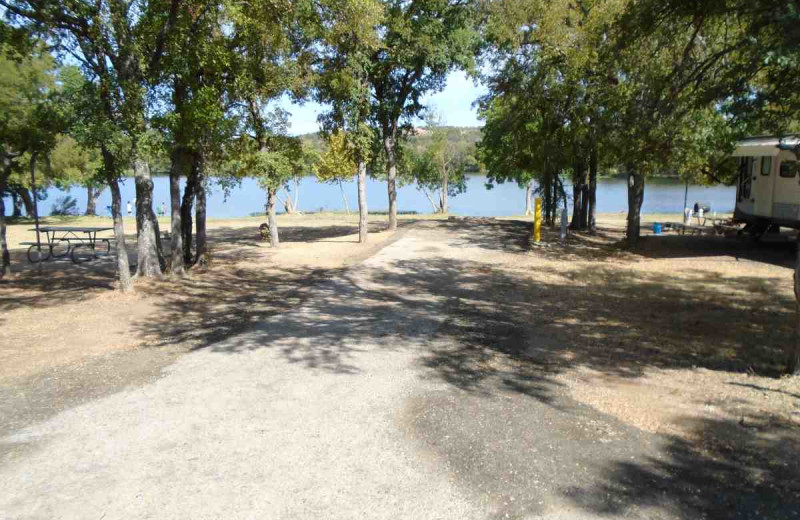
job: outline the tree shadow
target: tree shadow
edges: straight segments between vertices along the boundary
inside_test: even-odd
[[[759,518],[792,519],[800,517],[800,463],[795,455],[800,452],[800,439],[795,428],[772,424],[768,431],[742,425],[734,421],[717,419],[685,419],[691,423],[692,434],[689,439],[676,436],[668,436],[658,455],[638,460],[620,460],[600,469],[602,476],[598,483],[584,488],[576,487],[563,488],[562,493],[573,503],[595,514],[633,516],[642,513],[653,518],[663,517],[660,512],[671,518],[749,519]]]
[[[435,221],[429,221],[431,225],[435,225],[451,233],[457,233],[463,245],[469,247],[478,247],[483,249],[516,253],[522,253],[528,250],[532,227],[531,223],[517,220],[498,220],[490,218],[452,218],[447,220]]]
[[[734,386],[745,387],[760,391],[765,392],[777,393],[800,399],[800,394],[785,391],[785,390],[769,388],[757,385],[752,384],[748,384],[736,382],[728,382],[727,384]]]
[[[550,247],[537,249],[537,253],[547,258],[561,261],[604,260],[616,257],[634,260],[645,259],[671,259],[714,258],[727,257],[734,261],[750,261],[769,264],[781,267],[794,268],[796,245],[795,240],[775,241],[756,241],[748,237],[709,235],[689,235],[667,234],[656,236],[649,235],[641,237],[636,247],[630,249],[624,241],[624,230],[608,226],[600,225],[594,235],[584,231],[570,231],[564,245],[560,243],[557,229],[542,228],[543,239]]]
[[[698,366],[714,370],[742,372],[750,369],[765,375],[780,375],[784,358],[783,346],[791,343],[792,298],[779,292],[783,279],[751,277],[721,278],[714,272],[693,271],[691,276],[678,279],[663,273],[628,272],[584,266],[568,271],[541,267],[536,270],[548,282],[490,267],[478,262],[448,260],[395,262],[392,269],[376,273],[376,280],[395,286],[405,284],[424,294],[432,294],[448,300],[447,319],[438,334],[448,335],[459,351],[431,352],[429,364],[438,367],[442,377],[466,388],[480,378],[480,371],[472,368],[484,365],[487,351],[535,364],[537,372],[557,370],[559,366],[584,365],[616,376],[637,377],[647,368],[681,368]]]
[[[748,237],[727,237],[715,235],[694,236],[690,235],[666,235],[641,237],[639,246],[631,252],[646,258],[662,259],[717,257],[726,256],[737,260],[746,260],[790,268],[794,265],[797,243],[792,240],[780,242],[772,242],[766,241],[758,242]]]
[[[325,226],[279,226],[279,233],[281,242],[301,242],[306,243],[347,236],[358,232],[358,226],[342,225],[329,225]],[[254,222],[251,227],[226,227],[216,228],[209,233],[211,239],[219,243],[234,245],[241,245],[256,246],[268,244],[268,240],[262,240],[259,229],[260,223]]]
[[[145,284],[141,290],[157,294],[158,311],[136,326],[153,348],[180,343],[230,356],[267,348],[286,361],[308,369],[347,375],[361,373],[364,354],[415,350],[425,377],[476,400],[514,396],[568,413],[555,375],[581,365],[604,374],[632,378],[651,368],[701,367],[726,372],[752,371],[778,376],[783,360],[783,346],[792,343],[793,300],[780,277],[739,276],[722,278],[717,272],[695,269],[682,274],[638,271],[588,262],[564,268],[545,265],[510,267],[434,254],[420,258],[405,258],[335,270],[314,270],[222,262],[183,279]],[[800,451],[796,433],[780,425],[761,431],[728,420],[697,422],[695,439],[668,437],[663,448],[643,452],[649,455],[596,467],[602,476],[583,486],[562,489],[564,494],[577,505],[598,514],[621,514],[638,509],[658,508],[679,519],[718,514],[720,518],[756,516],[758,511],[778,519],[795,504],[798,478],[795,455]],[[489,251],[529,254],[530,224],[488,220],[484,222],[439,221],[423,225],[453,233],[456,246],[475,247]],[[578,260],[625,253],[611,245],[608,237],[572,236],[565,249]],[[224,231],[218,243],[255,251],[249,235],[226,242]],[[534,254],[559,255],[559,246],[553,245]],[[585,447],[584,463],[599,446]],[[556,232],[545,229],[545,240],[556,241]]]
[[[114,259],[112,255],[76,265],[68,258],[49,260],[40,264],[30,264],[24,251],[12,251],[12,260],[13,278],[0,281],[0,313],[28,307],[45,308],[83,300],[95,297],[98,291],[114,289],[116,284]]]
[[[91,261],[76,265],[68,257],[48,260],[40,264],[32,264],[28,261],[25,248],[10,251],[14,275],[12,279],[0,280],[0,312],[32,307],[43,308],[77,302],[95,297],[98,291],[113,290],[116,286],[116,268],[114,253]],[[257,225],[242,228],[224,227],[208,230],[208,237],[212,258],[228,262],[265,260],[269,254],[268,242],[261,240]],[[311,242],[351,235],[358,232],[357,226],[332,225],[319,227],[293,226],[281,227],[281,238],[287,242]],[[134,270],[136,263],[136,236],[126,236],[130,267]],[[165,286],[158,289],[149,288],[145,290],[160,294],[181,289],[167,281]],[[249,282],[234,276],[222,276],[222,278],[246,288]],[[170,240],[162,240],[165,253],[169,254]],[[255,270],[247,276],[256,279],[263,275]],[[57,220],[59,224],[67,223],[70,217]],[[190,286],[185,290],[190,293],[197,289]]]
[[[504,387],[545,399],[551,383],[542,386],[542,381],[567,367],[582,365],[616,376],[639,377],[647,368],[683,368],[697,366],[715,370],[778,375],[782,367],[783,347],[791,338],[791,299],[778,292],[782,279],[749,277],[721,278],[714,272],[696,271],[680,279],[663,273],[628,272],[584,265],[568,271],[539,267],[543,280],[474,261],[437,257],[391,261],[380,267],[319,271],[276,269],[270,273],[251,267],[224,267],[178,283],[174,288],[160,287],[162,302],[157,316],[140,325],[144,335],[168,342],[191,341],[196,347],[231,353],[273,347],[291,362],[314,368],[357,371],[349,358],[359,344],[370,344],[382,349],[423,348],[422,361],[437,377],[464,391],[482,392]],[[503,241],[495,224],[490,227],[495,240]],[[509,224],[512,236],[519,231]]]

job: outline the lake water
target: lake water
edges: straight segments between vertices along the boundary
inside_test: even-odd
[[[466,192],[450,200],[450,214],[469,216],[510,216],[524,213],[524,189],[513,183],[499,184],[487,190],[485,177],[476,175],[469,178]],[[254,179],[245,179],[240,186],[232,189],[227,199],[222,189],[212,182],[207,209],[209,217],[240,217],[264,211],[265,193]],[[683,210],[685,185],[671,179],[650,179],[646,185],[643,209],[644,213],[679,213]],[[320,183],[313,177],[306,177],[301,181],[299,191],[299,210],[307,212],[323,210],[338,211],[345,209],[339,185]],[[627,193],[625,179],[609,178],[598,180],[597,197],[598,213],[627,212]],[[732,212],[735,201],[735,187],[721,186],[689,186],[688,203],[701,202],[709,204],[713,212]],[[425,195],[412,184],[398,188],[398,207],[400,211],[432,212],[432,208]],[[85,210],[86,198],[85,189],[75,188],[65,191],[50,187],[47,191],[47,198],[39,203],[40,215],[49,215],[55,200],[68,194],[76,198],[81,212]],[[388,209],[386,182],[369,179],[367,185],[368,208],[374,212]],[[169,208],[169,185],[167,177],[155,177],[154,182],[154,200],[157,207],[163,202]],[[135,198],[134,179],[126,179],[121,185],[123,205]],[[343,185],[352,211],[357,209],[357,190],[355,180]],[[99,198],[97,204],[98,214],[107,214],[106,208],[110,203],[110,192],[106,188]],[[6,198],[7,214],[11,211],[10,200]]]

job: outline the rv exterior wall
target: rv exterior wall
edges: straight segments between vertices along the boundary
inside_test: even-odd
[[[796,158],[792,152],[788,151],[781,151],[774,166],[775,175],[773,177],[775,184],[773,206],[771,216],[775,218],[786,219],[800,220],[800,177],[794,168],[792,176],[785,176],[787,168],[783,167],[784,173],[781,172],[781,165],[785,162],[796,162]]]
[[[760,225],[773,224],[800,229],[800,171],[795,167],[782,169],[781,165],[790,161],[796,163],[797,159],[792,151],[780,149],[784,147],[800,145],[800,137],[794,136],[781,139],[766,136],[750,138],[740,141],[732,155],[742,159],[737,192],[735,219]]]
[[[755,215],[765,217],[772,217],[773,197],[776,177],[773,172],[774,163],[776,162],[772,156],[755,157],[753,163],[751,172],[752,186],[752,198],[754,202],[753,210]]]

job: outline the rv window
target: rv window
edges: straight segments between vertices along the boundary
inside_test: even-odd
[[[791,178],[796,177],[798,169],[798,165],[797,161],[790,161],[782,161],[780,167],[780,177]]]
[[[770,175],[772,164],[772,157],[762,157],[761,162],[761,175],[765,175],[766,176]]]

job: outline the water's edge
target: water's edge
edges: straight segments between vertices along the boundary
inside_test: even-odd
[[[523,214],[525,209],[524,196],[525,190],[513,183],[506,183],[487,188],[485,177],[476,175],[468,178],[466,191],[450,199],[450,214],[466,216],[510,216]],[[231,189],[227,197],[222,188],[212,183],[208,203],[208,216],[222,218],[241,217],[264,212],[265,194],[255,179],[244,179],[240,186]],[[341,188],[338,184],[319,183],[313,176],[301,179],[299,190],[299,210],[308,212],[345,210],[345,197],[351,211],[356,210],[356,181],[344,183]],[[647,213],[682,213],[686,186],[676,179],[655,179],[646,186],[642,212]],[[732,212],[735,202],[735,187],[721,186],[689,186],[688,203],[691,207],[696,201],[706,204],[719,213]],[[624,179],[606,178],[598,180],[597,213],[619,213],[627,211],[627,187]],[[398,188],[398,206],[402,212],[432,213],[432,207],[426,196],[412,184]],[[76,199],[81,213],[86,209],[86,189],[76,187],[63,191],[54,187],[47,190],[45,199],[39,202],[40,215],[49,215],[58,198],[68,195]],[[388,206],[386,182],[369,179],[367,185],[368,207],[374,211],[385,211]],[[154,201],[156,208],[169,205],[169,181],[167,177],[154,177]],[[123,207],[136,198],[133,179],[125,179],[121,184]],[[105,190],[97,200],[98,214],[106,214],[110,201],[109,191]],[[6,196],[7,214],[11,212],[11,201]]]

